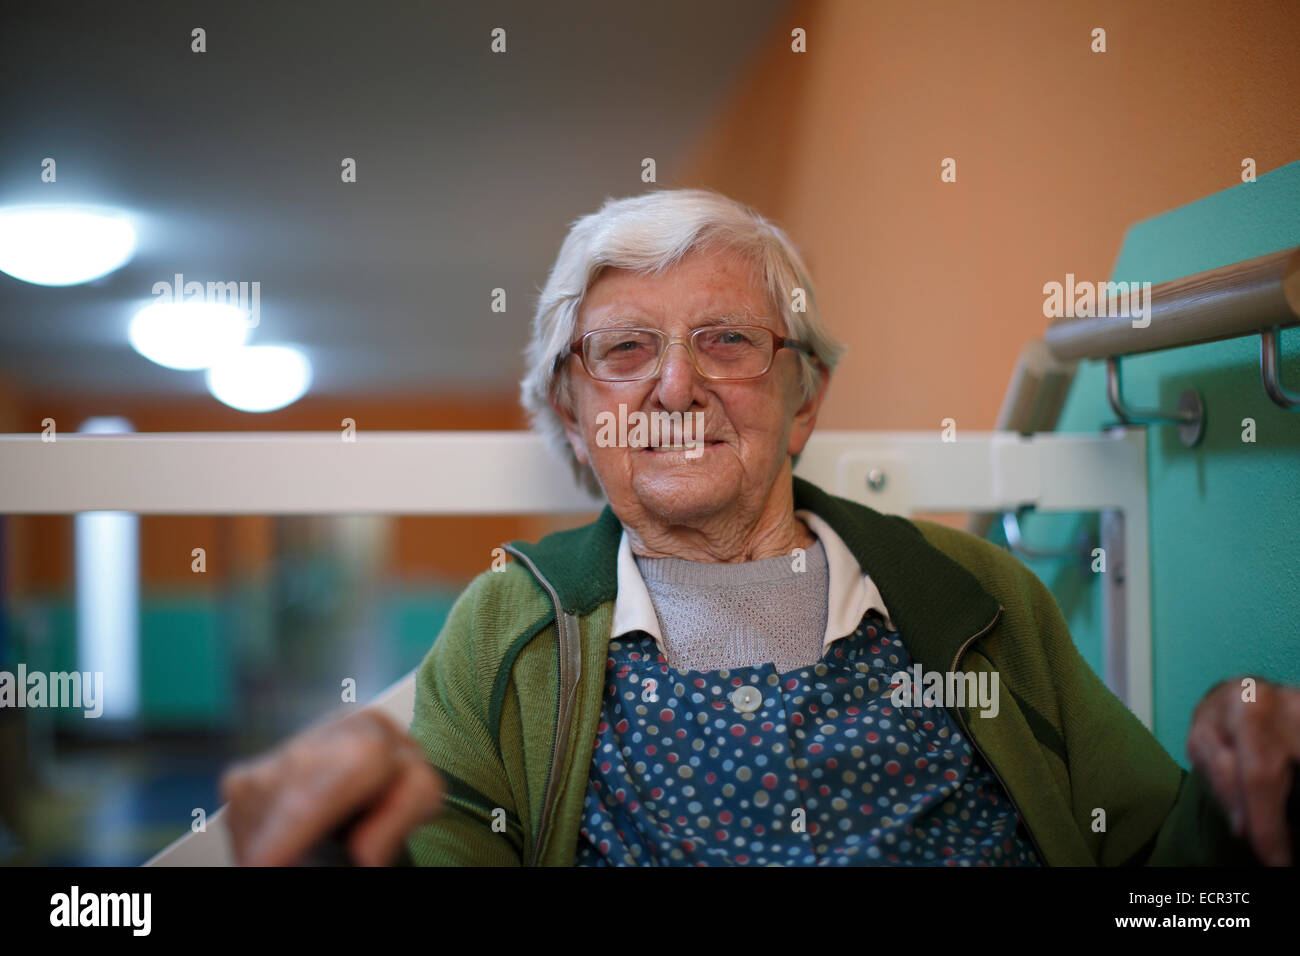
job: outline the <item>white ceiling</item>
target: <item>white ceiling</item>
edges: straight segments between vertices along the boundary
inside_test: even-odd
[[[134,261],[99,282],[64,289],[35,286],[0,274],[0,373],[35,388],[123,393],[203,393],[201,373],[166,370],[136,355],[126,343],[126,324],[155,284],[181,271],[187,279],[261,282],[261,318],[253,344],[297,343],[314,361],[316,394],[509,385],[518,380],[530,311],[569,222],[611,197],[641,192],[640,160],[657,158],[659,187],[674,186],[689,149],[707,129],[784,5],[784,0],[659,0],[653,3],[520,0],[492,3],[101,2],[7,5],[0,17],[0,205],[43,202],[107,204],[131,211],[143,225]],[[341,158],[357,159],[358,183],[340,183]],[[489,32],[506,28],[508,53],[489,53]],[[507,290],[508,314],[489,311],[490,289]],[[190,30],[206,28],[207,53],[190,52]],[[58,182],[40,182],[41,161],[56,158]]]

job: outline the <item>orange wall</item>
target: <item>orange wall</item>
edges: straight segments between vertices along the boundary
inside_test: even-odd
[[[1300,3],[1288,0],[1225,4],[1222,0],[1105,0],[1101,2],[808,0],[794,3],[686,167],[679,185],[708,186],[754,206],[786,228],[807,257],[824,315],[851,350],[836,375],[820,420],[821,428],[938,430],[945,416],[967,429],[992,429],[1020,347],[1045,332],[1042,285],[1067,273],[1095,280],[1107,278],[1128,224],[1239,183],[1241,159],[1252,156],[1260,174],[1300,158],[1300,57]],[[807,54],[790,52],[790,30],[807,30]],[[1092,28],[1107,29],[1107,53],[1090,52]],[[939,181],[944,157],[957,159],[957,182]]]

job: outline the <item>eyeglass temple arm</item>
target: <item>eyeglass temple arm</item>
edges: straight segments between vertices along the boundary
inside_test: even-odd
[[[794,350],[803,352],[810,356],[816,357],[816,353],[811,347],[800,341],[795,339],[779,336],[775,336],[775,341],[777,349],[784,348],[790,348]]]

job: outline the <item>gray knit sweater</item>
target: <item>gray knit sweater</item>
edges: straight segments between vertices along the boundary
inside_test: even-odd
[[[829,572],[826,551],[819,540],[799,560],[793,554],[736,564],[693,562],[681,559],[635,557],[657,615],[669,665],[675,668],[698,670],[727,669],[773,663],[779,673],[811,666],[821,659],[828,612]]]

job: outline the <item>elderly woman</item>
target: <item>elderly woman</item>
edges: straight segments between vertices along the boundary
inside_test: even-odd
[[[538,427],[609,504],[593,524],[508,548],[516,560],[475,580],[461,597],[420,669],[410,733],[369,711],[312,732],[224,779],[237,857],[248,863],[290,863],[328,831],[342,832],[354,861],[510,865],[735,864],[1108,865],[1290,860],[1284,809],[1299,725],[1296,691],[1260,684],[1256,701],[1243,703],[1238,684],[1221,685],[1200,704],[1188,741],[1198,771],[1184,772],[1081,660],[1049,591],[1009,554],[984,540],[934,523],[901,519],[831,495],[793,475],[841,351],[823,326],[800,255],[780,229],[745,207],[710,192],[679,189],[611,202],[572,226],[537,307],[522,396]]]

